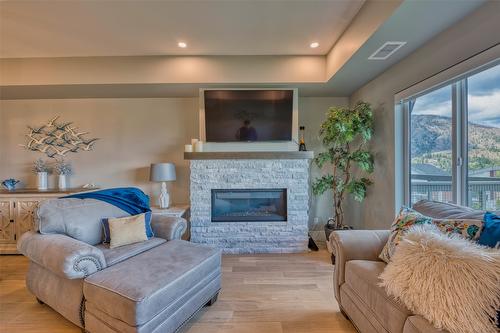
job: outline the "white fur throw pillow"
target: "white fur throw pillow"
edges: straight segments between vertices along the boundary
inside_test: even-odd
[[[496,323],[497,311],[500,307],[500,250],[483,247],[456,235],[445,235],[432,225],[422,225],[411,228],[398,246],[390,262],[380,276],[381,281],[380,285],[386,288],[387,293],[404,303],[411,311],[422,316],[431,322],[435,327],[447,330],[452,333],[497,333]]]

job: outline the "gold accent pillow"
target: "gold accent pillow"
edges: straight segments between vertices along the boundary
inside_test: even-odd
[[[145,214],[141,214],[137,215],[118,218],[109,218],[108,220],[110,232],[110,248],[112,248],[148,240],[146,232],[145,223]]]

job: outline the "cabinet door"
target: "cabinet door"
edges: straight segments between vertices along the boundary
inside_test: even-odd
[[[14,215],[12,209],[12,203],[9,201],[0,201],[0,243],[10,243],[15,242],[15,230],[13,221]]]
[[[38,205],[40,201],[30,200],[25,200],[21,201],[16,201],[16,215],[15,219],[16,227],[16,232],[17,240],[24,233],[34,229],[34,212]]]

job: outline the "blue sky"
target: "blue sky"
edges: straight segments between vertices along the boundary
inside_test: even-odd
[[[468,99],[469,121],[488,126],[492,126],[500,128],[500,65],[496,66],[474,75],[468,79]],[[451,88],[448,86],[437,90],[418,98],[412,113],[415,114],[427,114],[451,117]]]

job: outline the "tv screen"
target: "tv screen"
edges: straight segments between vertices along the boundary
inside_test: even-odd
[[[204,90],[204,97],[206,142],[245,142],[268,141],[292,141],[293,90]]]

